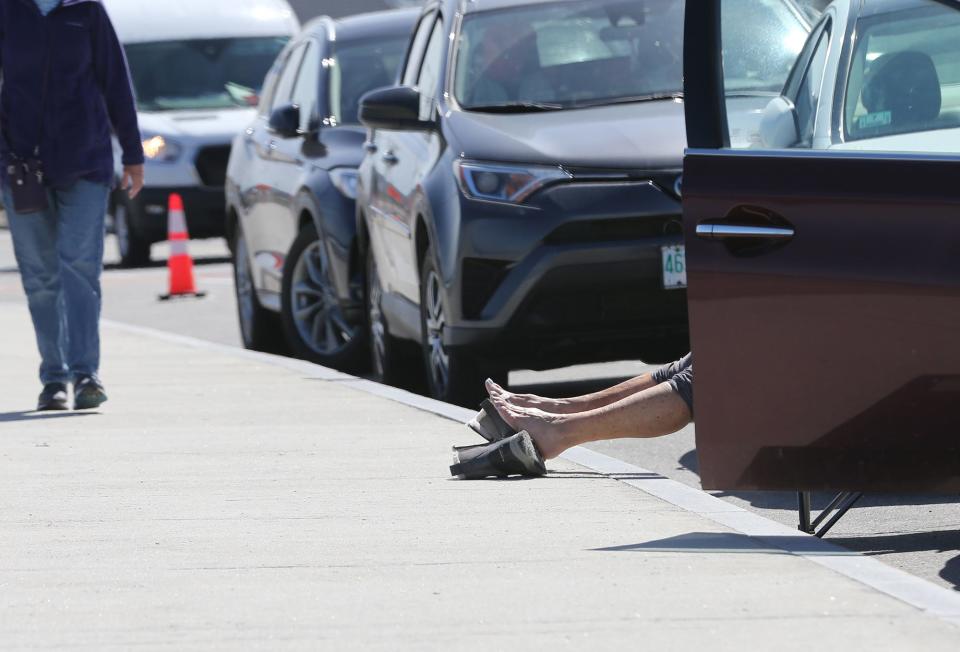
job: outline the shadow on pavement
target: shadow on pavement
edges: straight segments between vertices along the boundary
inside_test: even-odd
[[[715,533],[694,532],[655,541],[592,549],[593,551],[612,552],[688,552],[788,554],[787,549],[797,553],[810,552],[820,555],[827,554],[842,556],[853,555],[858,553],[839,550],[828,552],[824,550],[822,544],[819,540],[800,535],[794,536],[777,536],[765,537],[763,541],[738,533]]]
[[[545,478],[550,479],[609,479],[625,481],[630,480],[657,479],[664,479],[664,476],[654,473],[615,473],[609,474],[583,470],[585,471],[549,471]]]
[[[104,271],[114,271],[118,270],[127,271],[132,271],[138,269],[153,269],[166,267],[168,261],[164,260],[151,260],[150,262],[136,267],[125,267],[118,263],[110,263],[104,265]],[[195,266],[217,265],[220,264],[231,263],[232,259],[228,256],[220,256],[216,257],[211,257],[193,258],[193,262]],[[15,267],[12,271],[16,271]]]
[[[31,411],[0,413],[0,423],[31,421],[66,418],[93,416],[99,416],[100,412],[83,412],[61,411],[41,412]]]
[[[857,503],[857,507],[873,507],[948,504],[956,503],[959,499],[956,495],[936,494],[867,494]],[[797,510],[797,496],[796,492],[770,491],[739,491],[737,492],[719,492],[712,494],[718,497],[734,497],[748,502],[754,507],[765,509]],[[680,457],[678,463],[687,470],[699,475],[696,450],[691,450]],[[811,506],[815,509],[823,509],[834,497],[836,493],[824,492],[815,492],[811,497]]]
[[[944,553],[952,551],[960,551],[960,530],[933,531],[884,535],[874,535],[859,537],[843,537],[831,538],[831,542],[869,556],[877,556],[894,553],[932,551]],[[960,555],[949,559],[939,573],[940,577],[953,585],[954,590],[960,591]]]

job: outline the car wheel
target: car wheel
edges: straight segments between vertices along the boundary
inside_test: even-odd
[[[282,352],[284,339],[280,326],[279,316],[263,308],[257,296],[248,255],[247,245],[242,230],[238,227],[235,234],[233,264],[239,323],[243,345],[248,349],[266,352]]]
[[[484,368],[470,351],[462,348],[451,348],[444,345],[443,338],[448,321],[442,281],[431,247],[427,251],[421,270],[420,285],[421,299],[420,304],[422,343],[422,351],[430,395],[434,398],[446,402],[473,407],[484,395],[484,381],[487,375]]]
[[[332,281],[329,257],[326,246],[312,224],[302,228],[286,258],[282,287],[282,317],[288,343],[297,356],[326,366],[349,371],[356,371],[365,354],[364,321],[363,306],[358,302],[345,302],[338,295]]]
[[[375,381],[417,391],[424,391],[423,369],[417,344],[403,341],[390,334],[388,324],[382,308],[383,288],[372,250],[368,250],[366,258],[366,301],[369,335],[369,345],[372,377]]]
[[[120,256],[120,264],[125,267],[136,267],[143,266],[150,262],[151,243],[137,234],[131,223],[130,215],[131,207],[125,199],[119,199],[114,208],[113,220]]]

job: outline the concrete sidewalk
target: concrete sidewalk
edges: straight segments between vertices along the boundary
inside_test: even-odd
[[[106,326],[104,378],[112,399],[99,414],[39,416],[22,411],[34,405],[36,356],[26,308],[16,303],[0,305],[0,649],[265,649],[605,649],[623,645],[669,650],[851,650],[956,650],[960,628],[818,565],[731,531],[619,481],[562,461],[550,462],[551,476],[536,480],[460,482],[448,478],[449,445],[476,441],[462,424],[361,391],[345,378],[224,349],[195,347]]]

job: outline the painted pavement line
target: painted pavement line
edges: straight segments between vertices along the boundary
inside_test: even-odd
[[[562,458],[640,490],[688,512],[695,514],[782,551],[808,560],[955,625],[960,626],[960,594],[866,556],[788,527],[696,489],[643,468],[583,447],[576,447],[565,452]],[[215,352],[288,369],[313,379],[339,382],[363,392],[381,397],[464,424],[474,416],[475,411],[347,374],[309,362],[272,354],[262,353],[151,328],[105,319],[101,323],[109,328],[206,351]]]

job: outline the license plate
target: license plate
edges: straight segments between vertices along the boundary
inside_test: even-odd
[[[685,253],[685,248],[683,245],[661,246],[661,253],[663,285],[664,289],[681,289],[687,287],[687,279]]]

